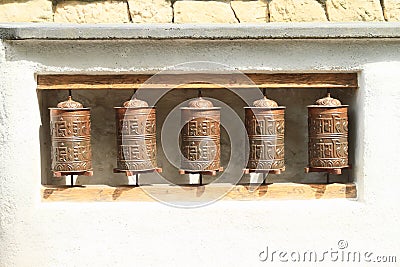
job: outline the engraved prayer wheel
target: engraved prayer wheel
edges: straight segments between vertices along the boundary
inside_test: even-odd
[[[91,146],[90,139],[91,135],[90,108],[84,108],[81,103],[74,101],[70,95],[67,101],[61,102],[57,106],[57,108],[49,108],[50,112],[50,120],[51,140],[52,144],[51,149],[51,168],[55,176],[68,175],[92,175],[92,163]]]
[[[284,151],[284,140],[285,122],[284,118],[285,110],[285,106],[279,106],[275,101],[268,99],[266,96],[262,99],[254,101],[253,107],[245,107],[245,126],[248,134],[250,147],[248,164],[246,172],[274,172],[278,174],[285,170]]]
[[[221,170],[220,163],[220,107],[214,107],[212,102],[200,97],[189,102],[188,107],[181,107],[181,113],[182,125],[184,125],[181,131],[181,151],[183,155],[181,162],[181,169],[188,172],[193,172],[216,171]]]
[[[315,104],[308,106],[308,117],[309,139],[308,145],[309,161],[309,171],[327,171],[338,170],[337,174],[341,173],[340,169],[349,167],[348,160],[348,105],[342,105],[340,101],[333,98],[328,93],[327,97],[317,100]]]
[[[148,171],[156,169],[156,111],[154,107],[149,107],[147,102],[135,98],[125,102],[122,107],[115,107],[116,115],[117,149],[117,165],[116,172],[126,172],[131,171],[133,172]]]

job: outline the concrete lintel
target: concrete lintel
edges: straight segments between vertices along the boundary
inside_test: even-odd
[[[277,23],[255,24],[152,24],[65,24],[43,23],[36,24],[32,23],[0,23],[0,39],[9,40],[43,39],[54,40],[93,40],[134,39],[249,39],[335,39],[350,38],[358,39],[381,38],[400,38],[400,23],[377,22],[349,23],[329,23]]]

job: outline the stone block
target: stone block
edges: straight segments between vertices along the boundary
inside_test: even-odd
[[[267,0],[257,0],[253,1],[245,0],[236,0],[231,2],[231,6],[235,13],[240,23],[264,23],[269,21],[268,10],[268,4]]]
[[[314,0],[272,0],[269,5],[270,21],[273,22],[302,22],[323,21],[327,21],[326,15],[323,7],[318,1]]]
[[[171,5],[171,1],[167,0],[128,0],[130,14],[133,22],[136,23],[172,23],[173,13],[172,7]]]
[[[0,0],[0,22],[53,22],[52,0],[40,0],[20,1],[16,0],[12,1],[8,0]]]
[[[387,21],[400,21],[400,0],[385,0],[383,1],[384,11],[384,16]]]
[[[379,0],[327,0],[326,3],[327,14],[330,21],[340,22],[361,21],[383,21],[384,19],[381,5]]]
[[[89,2],[79,1],[62,1],[57,3],[55,12],[54,17],[54,22],[67,23],[125,23],[129,22],[128,6],[126,2],[122,1],[106,0],[108,1],[93,1]]]
[[[238,22],[228,1],[176,1],[174,4],[174,22],[177,23],[236,23]]]

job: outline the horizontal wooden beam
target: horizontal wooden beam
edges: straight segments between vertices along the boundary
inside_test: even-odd
[[[225,74],[207,73],[186,73],[184,74],[169,74],[149,75],[145,74],[103,75],[61,74],[37,75],[38,89],[78,90],[95,89],[137,89],[141,88],[156,89],[169,89],[178,88],[185,89],[200,88],[271,88],[313,88],[317,89],[326,88],[336,89],[345,88],[358,88],[357,73],[278,73],[272,74],[250,73],[244,75],[240,73]]]
[[[161,200],[171,202],[199,202],[219,199],[224,200],[266,200],[289,199],[294,200],[317,199],[355,199],[357,195],[356,185],[352,183],[344,184],[335,183],[333,184],[306,184],[284,183],[275,183],[275,184],[255,186],[249,185],[213,184],[201,186],[150,185],[146,185],[138,187],[124,186],[120,187],[100,186],[65,187],[43,186],[41,189],[42,201],[46,202],[59,201],[86,202],[96,202],[137,201],[144,202]]]

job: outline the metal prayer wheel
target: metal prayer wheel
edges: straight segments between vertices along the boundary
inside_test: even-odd
[[[309,139],[308,145],[309,161],[309,171],[326,171],[348,167],[348,105],[342,105],[340,101],[333,98],[328,93],[327,97],[317,100],[315,104],[308,106],[308,117]],[[340,174],[340,171],[336,174]]]
[[[189,102],[188,107],[181,107],[181,119],[183,127],[181,131],[181,151],[183,155],[181,162],[181,169],[185,171],[192,172],[214,171],[221,170],[220,165],[220,107],[214,107],[212,102],[200,97]]]
[[[73,101],[70,95],[67,101],[61,102],[57,105],[57,108],[50,108],[50,122],[51,140],[52,144],[51,149],[51,168],[55,176],[68,175],[92,175],[92,159],[90,137],[91,135],[90,108],[84,108],[82,104],[75,101]]]
[[[125,102],[122,107],[115,107],[116,115],[117,152],[117,167],[114,171],[121,172],[131,171],[136,172],[152,170],[156,169],[156,111],[154,107],[149,107],[147,102],[135,98]]]
[[[284,140],[285,122],[284,118],[285,110],[285,106],[279,106],[275,101],[271,100],[264,96],[264,98],[253,102],[253,107],[245,107],[245,126],[248,134],[250,147],[249,158],[246,171],[253,172],[266,172],[271,171],[277,173],[285,170],[284,151]]]

